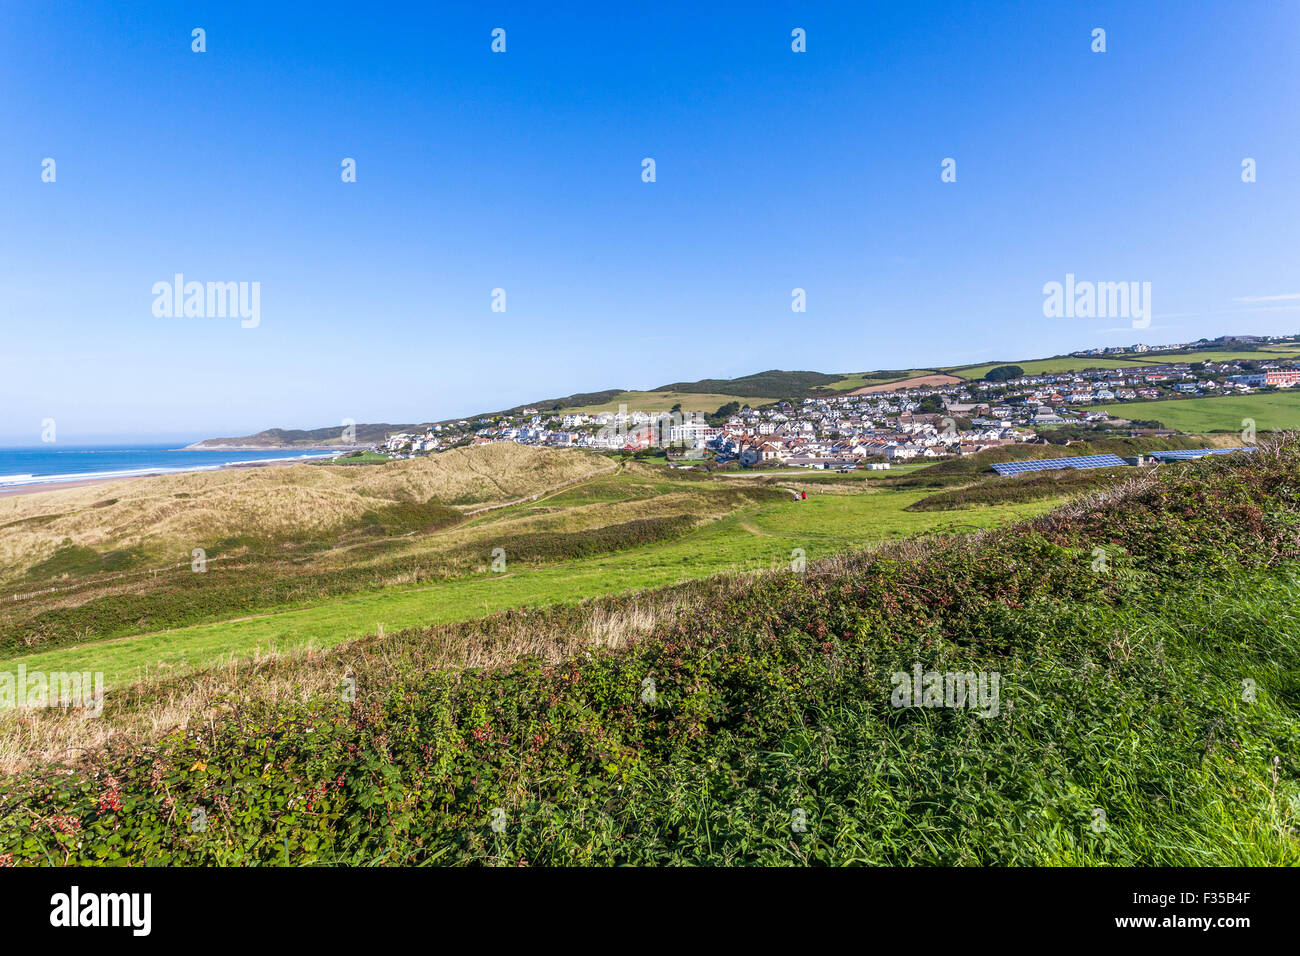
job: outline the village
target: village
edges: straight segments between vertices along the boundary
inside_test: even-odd
[[[516,412],[434,424],[422,432],[390,435],[381,450],[396,458],[469,445],[501,442],[647,454],[660,449],[671,463],[754,466],[774,465],[833,470],[861,468],[886,469],[896,463],[967,455],[1007,444],[1053,441],[1069,425],[1147,435],[1172,434],[1141,414],[1144,402],[1176,398],[1198,398],[1292,387],[1300,383],[1300,370],[1290,361],[1191,361],[1030,375],[962,381],[954,376],[926,376],[953,380],[942,384],[912,380],[846,393],[824,391],[799,398],[751,407],[733,403],[711,414],[695,411],[645,412],[621,406],[617,411],[571,412],[524,407]],[[1095,350],[1079,355],[1104,355],[1126,350]],[[1144,353],[1152,350],[1139,344],[1125,351]]]

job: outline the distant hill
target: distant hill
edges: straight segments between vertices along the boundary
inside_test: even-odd
[[[541,411],[554,411],[591,405],[600,405],[625,392],[620,389],[608,389],[601,391],[586,393],[577,393],[566,397],[525,403],[503,411],[489,414],[519,413],[523,408],[535,408]]]
[[[792,397],[800,396],[815,387],[829,385],[847,376],[808,371],[786,371],[774,369],[733,379],[708,379],[691,382],[679,382],[661,386],[654,391],[670,392],[726,394],[747,398],[773,396]]]
[[[353,445],[366,445],[381,442],[391,433],[405,431],[424,430],[428,425],[373,423],[354,425],[355,441],[344,441],[344,427],[340,425],[308,430],[272,428],[247,436],[206,439],[188,447],[197,449],[302,447],[349,447]]]
[[[729,400],[744,399],[758,399],[768,402],[781,398],[796,398],[805,396],[814,390],[831,385],[848,377],[842,374],[831,374],[812,371],[788,371],[774,369],[732,379],[707,379],[690,382],[669,383],[644,392],[618,389],[576,394],[556,399],[525,403],[507,411],[516,412],[524,408],[536,408],[540,411],[557,411],[565,409],[603,406],[617,402],[620,396],[642,396],[658,394],[722,396]]]

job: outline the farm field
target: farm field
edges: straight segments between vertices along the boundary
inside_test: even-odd
[[[1016,365],[1023,369],[1025,374],[1032,375],[1077,371],[1089,368],[1111,369],[1126,368],[1145,363],[1109,358],[1076,358],[1067,357],[1046,359],[989,363],[971,367],[946,369],[948,373],[967,380],[982,379],[991,369],[1006,365]]]
[[[1252,360],[1289,359],[1300,357],[1300,352],[1292,346],[1245,351],[1213,350],[1182,352],[1159,352],[1123,358],[1103,357],[1069,357],[990,363],[970,367],[945,369],[949,373],[968,380],[983,378],[991,369],[1003,365],[1018,365],[1029,375],[1071,372],[1087,369],[1119,369],[1182,362],[1230,361],[1234,359]]]
[[[1230,350],[1215,350],[1211,349],[1183,352],[1153,353],[1171,362],[1224,361],[1231,361],[1235,359],[1248,360],[1268,360],[1291,359],[1300,357],[1300,351],[1294,345],[1288,346],[1262,347],[1258,349],[1236,351]],[[1157,364],[1148,360],[1147,364]]]
[[[1300,388],[1266,394],[1165,400],[1150,402],[1134,402],[1104,406],[1126,417],[1157,421],[1170,428],[1194,433],[1225,432],[1241,432],[1244,419],[1253,419],[1258,431],[1276,431],[1300,428]]]
[[[912,378],[931,374],[936,370],[924,369],[911,369],[899,371],[897,375],[891,375],[887,377],[872,377],[870,373],[859,373],[847,374],[841,379],[830,384],[814,390],[816,392],[826,391],[840,393],[850,392],[860,388],[877,385],[897,383]]]
[[[956,385],[962,381],[959,377],[940,373],[938,374],[925,374],[910,378],[883,383],[868,384],[853,390],[850,394],[857,395],[863,395],[892,390],[899,388],[912,388],[928,386]]]

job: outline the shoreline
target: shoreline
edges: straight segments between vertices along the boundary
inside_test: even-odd
[[[266,445],[244,444],[207,444],[203,441],[175,449],[179,451],[254,451],[258,452],[277,451],[325,452],[330,451],[336,451],[341,454],[350,451],[363,450],[372,446],[364,444],[344,445]]]
[[[231,469],[254,468],[281,465],[305,464],[312,460],[323,461],[324,457],[316,459],[288,458],[223,464],[215,467],[207,466],[190,470],[161,470],[151,473],[108,476],[81,479],[61,480],[56,476],[50,476],[48,481],[35,481],[25,484],[6,487],[0,487],[0,498],[11,496],[49,492],[67,488],[76,488],[156,477],[163,475],[184,474],[193,474],[206,471],[219,471]]]

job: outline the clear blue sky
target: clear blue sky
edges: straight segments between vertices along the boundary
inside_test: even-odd
[[[847,371],[1023,358],[1094,346],[1296,331],[1300,314],[1300,5],[1295,2],[736,4],[710,12],[688,3],[612,4],[347,4],[14,2],[0,6],[0,443],[38,443],[42,418],[57,420],[60,441],[194,438],[359,421],[419,422],[586,390],[745,374],[769,368]],[[1044,319],[1042,286],[1071,273],[1088,280],[1152,282],[1155,318],[1147,331],[1118,330],[1115,319]],[[227,318],[154,318],[152,286],[180,271],[190,280],[261,282],[261,326],[250,330]],[[790,312],[791,288],[807,289],[807,314]],[[492,28],[507,29],[507,53],[490,52]],[[1092,28],[1107,29],[1107,53],[1090,52]],[[340,182],[342,158],[357,159],[357,183]],[[191,28],[207,30],[207,53],[191,53]],[[939,182],[944,157],[957,159],[957,183]],[[1258,161],[1258,183],[1241,182],[1242,158]],[[657,183],[641,182],[641,158],[657,160]],[[807,53],[790,51],[792,28],[807,30]],[[494,287],[507,290],[507,313],[489,310]],[[41,182],[43,158],[56,159],[57,182]]]

